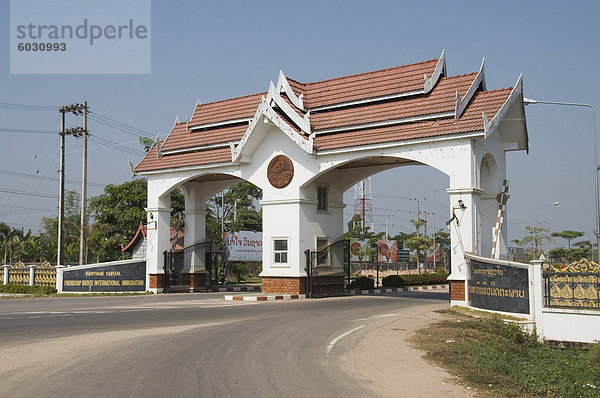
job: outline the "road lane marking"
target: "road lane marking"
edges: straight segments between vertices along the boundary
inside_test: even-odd
[[[334,340],[331,340],[326,349],[326,354],[328,355],[334,346],[339,340],[348,335],[364,327],[365,327],[365,325],[361,325],[346,332],[341,334],[333,339]]]
[[[362,321],[374,319],[390,317],[396,316],[399,314],[395,313],[386,313],[388,314],[384,314],[376,315],[364,318],[355,319],[354,321]]]
[[[154,307],[109,307],[105,310],[85,310],[63,311],[41,311],[19,312],[0,314],[0,316],[5,315],[14,315],[11,317],[4,316],[0,319],[7,320],[18,319],[14,316],[22,316],[27,319],[33,319],[59,317],[78,315],[105,314],[124,313],[140,312],[147,311],[171,309],[203,309],[224,308],[251,305],[255,305],[257,303],[226,303],[221,302],[217,303],[204,303],[204,305],[187,306],[174,306],[166,307],[162,306]]]

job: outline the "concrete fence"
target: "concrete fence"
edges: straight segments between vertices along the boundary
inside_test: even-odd
[[[600,268],[597,264],[582,260],[581,264],[573,264],[567,269],[551,273],[543,273],[543,260],[536,260],[528,264],[487,258],[467,253],[465,255],[468,264],[467,299],[470,308],[515,316],[521,319],[518,323],[527,329],[538,334],[540,338],[545,340],[590,343],[600,341]]]
[[[50,286],[56,286],[56,268],[46,261],[40,264],[34,264],[26,265],[22,262],[18,262],[13,265],[3,265],[0,274],[0,279],[4,285],[8,284],[12,284]]]

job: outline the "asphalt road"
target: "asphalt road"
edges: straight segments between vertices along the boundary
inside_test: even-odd
[[[354,397],[377,396],[376,388],[367,382],[359,382],[341,370],[338,361],[341,355],[354,347],[364,334],[386,322],[404,317],[403,312],[437,303],[442,308],[448,301],[447,292],[409,292],[385,296],[368,296],[277,302],[225,302],[220,294],[185,294],[146,296],[33,299],[0,299],[0,396],[13,397],[47,396],[52,397],[236,397]]]

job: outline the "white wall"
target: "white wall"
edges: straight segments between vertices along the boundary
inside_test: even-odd
[[[565,341],[591,343],[600,341],[600,311],[563,309],[553,308],[544,308],[542,312],[543,332],[543,337],[548,340]]]

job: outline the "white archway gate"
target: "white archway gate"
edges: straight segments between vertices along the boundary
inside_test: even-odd
[[[205,203],[214,193],[236,182],[246,180],[263,189],[263,256],[262,287],[264,292],[305,293],[306,279],[304,250],[317,248],[317,241],[337,241],[343,234],[343,192],[365,177],[395,167],[413,164],[428,165],[448,175],[451,215],[451,294],[453,303],[466,303],[465,282],[467,278],[464,253],[471,252],[489,256],[498,206],[496,198],[506,177],[506,151],[528,150],[521,76],[513,88],[488,91],[485,86],[483,63],[477,73],[447,77],[444,52],[439,58],[415,64],[312,83],[299,83],[280,74],[277,85],[272,83],[265,93],[205,104],[197,103],[191,119],[177,123],[165,141],[159,139],[134,170],[148,179],[148,247],[148,287],[160,290],[162,253],[168,246],[171,190],[181,185],[185,196],[185,245],[203,241],[205,233]]]

